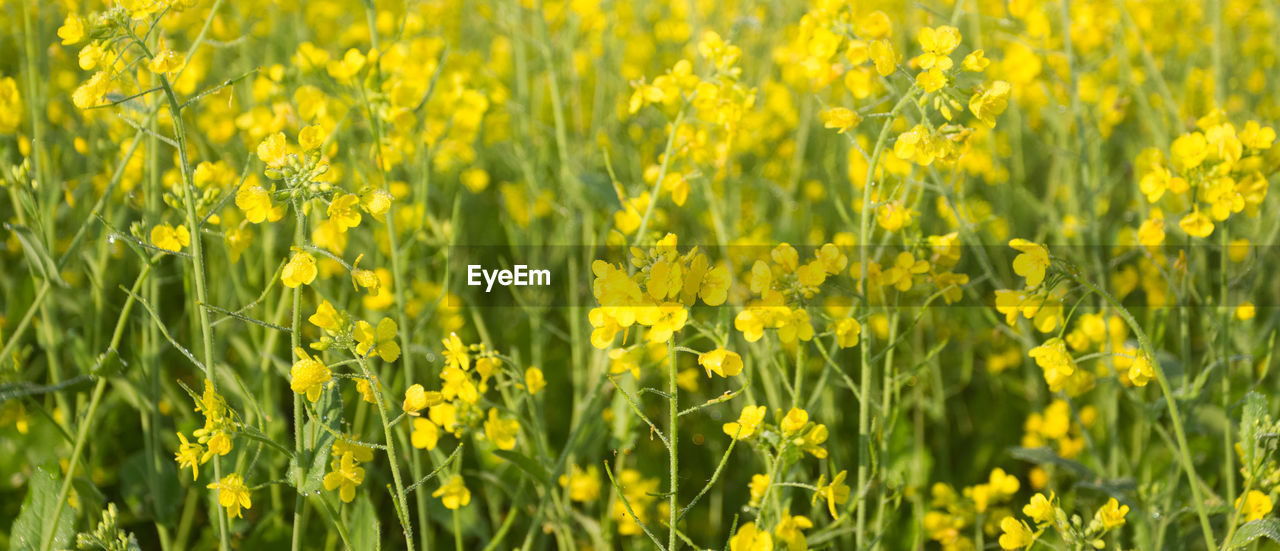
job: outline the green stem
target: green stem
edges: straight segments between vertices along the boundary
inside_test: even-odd
[[[209,304],[202,245],[201,221],[196,212],[196,188],[192,180],[192,173],[187,150],[181,105],[167,77],[160,74],[160,80],[167,99],[179,152],[180,169],[184,190],[183,199],[192,249],[193,267],[197,303],[194,310],[198,318],[202,337],[203,357],[206,378],[216,391],[217,384],[214,374],[212,329],[209,318],[208,309],[204,307]],[[219,533],[220,549],[226,551],[230,547],[226,515],[219,514]],[[214,456],[214,477],[221,481],[222,475],[220,457]]]
[[[306,466],[301,459],[304,452],[303,439],[304,414],[303,416],[302,395],[292,392],[294,427],[295,455],[298,459],[295,474],[295,487],[296,491],[291,542],[291,551],[299,551],[301,543],[305,502],[303,490],[306,478]],[[296,362],[302,359],[297,356],[297,351],[301,346],[300,334],[301,324],[301,306],[300,301],[301,285],[292,289],[291,349],[290,353]],[[300,247],[305,244],[305,227],[306,219],[303,213],[303,201],[299,200],[294,202],[295,218],[294,245]]]
[[[689,101],[687,98],[678,113],[672,125],[664,151],[657,179],[653,185],[646,211],[637,230],[632,246],[638,246],[645,234],[650,219],[654,211],[662,184],[668,170],[679,126],[683,119]]]
[[[1129,312],[1113,297],[1091,282],[1072,271],[1067,271],[1067,276],[1101,297],[1114,308],[1137,338],[1142,352],[1147,355],[1155,369],[1156,378],[1164,398],[1174,431],[1181,464],[1189,482],[1192,494],[1193,504],[1199,520],[1207,549],[1216,549],[1215,539],[1202,496],[1198,477],[1195,472],[1194,465],[1176,401],[1163,370],[1156,360],[1157,356],[1145,332]]]
[[[869,474],[870,430],[870,408],[871,376],[869,347],[870,335],[860,345],[860,365],[861,373],[859,385],[860,391],[858,425],[858,458],[856,499],[850,501],[850,508],[856,508],[855,537],[858,545],[865,543],[866,511],[860,504],[864,501]],[[903,95],[889,113],[875,144],[864,182],[862,206],[860,216],[858,245],[860,262],[860,277],[859,281],[864,298],[859,302],[864,318],[869,308],[866,299],[869,288],[867,283],[868,275],[871,198],[873,188],[876,184],[873,180],[878,161],[888,140],[895,118],[915,97],[919,89],[914,86]]]
[[[678,420],[679,414],[678,401],[676,345],[674,335],[668,345],[668,359],[669,363],[667,376],[668,406],[669,424],[668,429],[669,451],[669,529],[667,550],[675,551],[680,541],[677,537],[677,524],[679,511],[678,488]]]

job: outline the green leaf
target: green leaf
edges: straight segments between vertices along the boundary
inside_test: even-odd
[[[543,466],[528,457],[513,451],[503,450],[493,450],[493,454],[511,463],[524,472],[541,485],[546,486],[549,482],[549,476]]]
[[[1252,475],[1263,458],[1259,452],[1259,435],[1264,429],[1263,425],[1267,412],[1267,400],[1260,394],[1252,391],[1245,395],[1241,419],[1239,436],[1240,440],[1242,463],[1247,474]]]
[[[38,467],[29,480],[29,488],[18,517],[12,525],[11,536],[11,551],[38,550],[41,546],[46,519],[51,519],[57,506],[61,482],[58,476]],[[60,516],[52,535],[53,540],[51,548],[65,548],[70,546],[71,542],[74,517],[65,510]]]
[[[304,494],[319,494],[323,489],[323,480],[334,443],[341,429],[342,415],[342,403],[340,393],[333,389],[324,392],[319,402],[306,406],[312,417],[304,426],[304,452],[291,461],[290,482],[296,486],[298,464],[305,467],[303,484],[299,491]]]
[[[22,245],[27,261],[41,278],[60,287],[68,287],[67,283],[62,279],[56,263],[50,255],[39,238],[30,228],[20,225],[6,223],[5,228],[11,231],[18,239]]]
[[[1241,526],[1236,532],[1229,546],[1236,549],[1252,542],[1258,538],[1264,536],[1276,542],[1280,542],[1280,520],[1268,518],[1249,522]]]
[[[358,496],[348,522],[350,543],[354,549],[361,550],[380,549],[380,526],[374,509],[366,494],[362,492]]]

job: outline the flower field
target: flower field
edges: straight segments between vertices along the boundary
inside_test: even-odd
[[[1137,0],[724,1],[502,0],[0,0],[0,474],[0,546],[15,550],[730,550],[1215,550],[1280,548],[1280,418],[1275,346],[1280,324],[1280,210],[1268,187],[1280,170],[1279,3],[1262,1],[1148,2]]]

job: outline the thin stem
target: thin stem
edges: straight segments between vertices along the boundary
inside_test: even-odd
[[[679,419],[677,376],[676,347],[674,335],[668,346],[668,405],[669,425],[668,429],[669,451],[669,529],[667,550],[674,551],[678,548],[679,541],[676,526],[679,519],[678,480],[678,417]]]
[[[1094,284],[1073,271],[1066,271],[1068,277],[1087,288],[1101,297],[1114,308],[1137,338],[1141,349],[1148,357],[1155,368],[1156,378],[1164,398],[1168,413],[1171,419],[1182,466],[1190,485],[1193,502],[1201,527],[1207,549],[1216,549],[1215,539],[1202,496],[1199,480],[1196,474],[1176,400],[1162,368],[1156,360],[1156,354],[1145,332],[1128,311],[1113,297]]]

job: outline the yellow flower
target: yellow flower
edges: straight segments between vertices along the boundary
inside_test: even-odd
[[[110,85],[110,77],[106,71],[98,71],[72,93],[73,104],[80,109],[87,109],[100,105]],[[13,79],[7,78],[0,82],[0,93],[6,88],[12,88],[13,93],[7,94],[16,97],[16,89],[12,87]],[[15,104],[20,108],[22,104]],[[16,105],[11,101],[11,106]]]
[[[326,300],[322,300],[322,302],[318,305],[315,313],[307,319],[310,323],[329,332],[337,332],[341,327],[341,321],[342,317],[330,302]]]
[[[392,195],[385,190],[375,188],[361,193],[361,204],[370,214],[379,219],[390,209],[392,200]]]
[[[344,80],[350,78],[358,73],[363,67],[367,59],[358,49],[352,48],[345,53],[342,61],[334,60],[327,63],[326,68],[329,75],[338,80]]]
[[[10,77],[0,78],[0,134],[14,133],[19,128],[23,115],[23,103],[15,80]],[[78,99],[75,99],[77,107],[81,107]]]
[[[256,153],[259,158],[266,164],[268,168],[275,169],[282,167],[287,159],[287,149],[286,138],[282,132],[276,132],[268,137],[257,146]]]
[[[1127,375],[1131,383],[1136,386],[1145,386],[1151,380],[1155,378],[1156,374],[1150,358],[1144,353],[1138,353],[1128,368]]]
[[[343,194],[334,198],[327,207],[326,213],[330,220],[333,221],[339,231],[344,232],[351,228],[358,226],[361,221],[361,215],[356,207],[359,203],[359,197],[353,194]]]
[[[773,542],[772,537],[768,532],[757,529],[755,522],[749,522],[740,526],[736,534],[730,539],[729,544],[730,551],[773,551]]]
[[[1246,496],[1239,497],[1235,502],[1234,507],[1242,512],[1244,516],[1244,521],[1249,522],[1262,519],[1272,511],[1273,507],[1272,499],[1266,494],[1257,490],[1250,490]]]
[[[191,467],[193,471],[193,481],[198,478],[198,467],[202,463],[201,456],[204,450],[200,444],[189,442],[183,433],[177,433],[180,443],[178,451],[175,455],[175,460],[179,465],[179,469]]]
[[[1009,242],[1010,247],[1022,252],[1013,261],[1012,265],[1016,274],[1024,277],[1028,288],[1036,287],[1044,280],[1046,270],[1050,264],[1048,250],[1043,246],[1018,237]]]
[[[648,341],[652,343],[668,342],[673,334],[681,330],[684,326],[688,318],[688,311],[678,302],[667,302],[657,306],[640,307],[636,315],[636,321],[649,327],[647,334]]]
[[[227,509],[228,516],[232,518],[241,518],[241,509],[250,509],[252,504],[249,490],[240,475],[233,473],[224,477],[221,481],[209,484],[206,488],[218,490],[218,501],[221,506]]]
[[[1179,221],[1179,226],[1190,236],[1202,238],[1209,236],[1214,231],[1214,225],[1212,221],[1198,209],[1198,207]]]
[[[405,390],[405,397],[402,407],[405,412],[411,415],[417,415],[420,410],[442,403],[443,399],[440,392],[436,391],[426,391],[421,384],[413,384]]]
[[[996,124],[995,118],[1006,110],[1012,86],[1007,82],[1001,80],[993,82],[989,88],[979,91],[972,96],[969,102],[970,111],[980,120],[988,126],[994,128]]]
[[[766,474],[754,474],[749,484],[750,504],[754,507],[759,506],[761,500],[770,485],[770,477]]]
[[[1007,550],[1014,550],[1021,549],[1030,545],[1034,542],[1035,537],[1032,531],[1027,527],[1025,523],[1012,516],[1005,516],[1000,523],[1000,527],[1003,532],[998,541],[1002,549]]]
[[[743,366],[743,362],[740,355],[735,352],[730,351],[723,348],[718,349],[705,353],[699,355],[698,361],[699,365],[703,367],[710,379],[713,373],[722,377],[730,377],[738,375],[742,370]]]
[[[978,49],[966,55],[962,62],[962,68],[967,71],[974,72],[983,72],[989,65],[991,61],[984,56],[984,50]]]
[[[530,367],[525,370],[525,383],[530,394],[536,395],[547,385],[542,370],[536,367]],[[477,362],[477,366],[479,367],[480,362]]]
[[[922,69],[936,69],[942,71],[948,70],[954,65],[949,55],[959,44],[961,36],[957,28],[949,26],[941,26],[936,28],[924,27],[917,33],[917,38],[924,52],[915,59]]]
[[[885,40],[876,40],[869,45],[869,54],[874,63],[877,73],[881,76],[887,76],[893,73],[896,68],[897,58],[894,52],[892,44]]]
[[[295,352],[298,358],[291,367],[291,389],[298,394],[304,394],[312,402],[317,401],[323,390],[324,384],[331,380],[331,371],[319,358],[310,356],[302,348],[296,348]]]
[[[1237,306],[1235,312],[1235,316],[1238,320],[1245,321],[1253,319],[1256,314],[1256,308],[1253,303],[1246,301]]]
[[[1121,526],[1125,523],[1125,516],[1130,508],[1126,505],[1119,505],[1115,498],[1110,498],[1097,512],[1097,517],[1101,522],[1105,529],[1109,530]]]
[[[1053,504],[1054,496],[1051,491],[1047,498],[1041,492],[1033,495],[1028,505],[1023,507],[1022,512],[1039,524],[1044,524],[1053,520],[1055,512],[1055,508]]]
[[[310,151],[318,149],[322,146],[327,136],[323,128],[318,125],[312,125],[302,128],[298,135],[299,144],[304,151]]]
[[[814,494],[814,499],[825,499],[828,510],[833,519],[838,519],[838,511],[837,507],[847,502],[850,496],[850,487],[843,483],[847,476],[847,471],[843,470],[834,476],[829,484],[824,485],[820,477],[818,484],[818,492]]]
[[[419,417],[413,420],[412,428],[411,441],[412,446],[419,449],[432,450],[437,446],[440,434],[439,427],[430,420]]]
[[[175,252],[190,244],[190,235],[186,226],[179,224],[176,228],[167,224],[159,224],[154,226],[151,232],[151,241],[157,247],[164,250]]]
[[[432,497],[440,498],[445,507],[449,509],[454,510],[469,504],[471,499],[470,491],[466,487],[463,479],[461,475],[453,475],[446,483],[442,484],[440,488],[433,492]]]
[[[345,503],[349,503],[354,500],[356,488],[362,483],[365,473],[364,469],[357,466],[354,453],[343,453],[338,461],[334,462],[334,469],[323,477],[323,485],[327,491],[331,491],[338,487],[340,499]]]
[[[516,444],[516,437],[519,431],[519,424],[517,420],[513,419],[504,419],[500,417],[496,408],[490,408],[488,412],[488,418],[484,424],[485,434],[486,438],[493,442],[498,449],[507,450],[514,449]]]
[[[808,412],[802,409],[793,407],[784,417],[780,424],[784,434],[789,437],[797,433],[801,430],[808,424],[809,418]]]
[[[1186,171],[1198,167],[1206,158],[1210,151],[1208,142],[1203,133],[1193,132],[1178,137],[1172,144],[1170,150],[1171,160],[1175,167],[1182,171]]]
[[[61,40],[61,44],[66,45],[73,45],[82,41],[86,35],[85,20],[75,14],[68,14],[65,19],[63,25],[57,30],[57,34]]]
[[[236,204],[245,214],[248,221],[252,223],[257,224],[267,221],[273,222],[281,219],[283,215],[283,207],[273,205],[270,192],[258,185],[246,183],[237,192],[235,200]]]
[[[736,439],[741,440],[748,438],[755,434],[763,420],[768,408],[764,406],[746,406],[741,410],[739,420],[736,422],[725,423],[722,428],[724,433]]]
[[[357,353],[363,355],[369,355],[372,350],[386,362],[394,362],[399,358],[400,348],[396,340],[396,336],[398,329],[397,325],[391,318],[384,318],[379,321],[375,331],[373,326],[364,320],[357,322],[352,336],[357,340]]]
[[[1165,241],[1164,221],[1164,217],[1154,217],[1143,222],[1139,227],[1137,232],[1138,242],[1145,247],[1152,248],[1160,246]]]
[[[862,118],[855,112],[846,108],[840,107],[833,107],[822,112],[820,116],[825,128],[832,129],[838,129],[838,133],[842,134],[855,127],[861,122]]]
[[[927,93],[935,92],[939,90],[947,84],[947,78],[940,69],[930,69],[917,74],[915,83]]]
[[[775,528],[773,533],[777,542],[783,545],[789,551],[804,551],[808,550],[807,539],[802,531],[813,527],[813,523],[805,516],[794,516],[784,513]]]
[[[1244,146],[1258,150],[1265,150],[1270,148],[1276,137],[1276,131],[1270,127],[1261,127],[1257,121],[1248,121],[1240,132],[1239,137]]]
[[[598,468],[593,464],[584,470],[576,465],[572,465],[569,473],[561,475],[558,480],[561,487],[568,488],[570,500],[586,503],[594,501],[599,498],[601,487]]]
[[[464,370],[469,369],[470,365],[469,356],[465,346],[455,333],[450,333],[449,337],[441,340],[445,347],[444,353],[447,365],[453,367]]]
[[[147,66],[150,71],[158,74],[174,72],[181,68],[184,63],[184,58],[172,50],[166,50],[156,54],[149,62]]]
[[[317,274],[316,259],[310,253],[303,251],[296,251],[289,262],[285,266],[282,272],[281,277],[283,283],[286,287],[293,288],[312,283],[316,278]]]
[[[486,189],[490,183],[490,178],[488,172],[479,168],[472,168],[462,172],[459,177],[460,180],[467,189],[473,193],[479,193]]]

